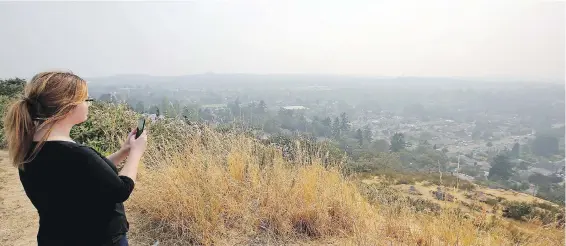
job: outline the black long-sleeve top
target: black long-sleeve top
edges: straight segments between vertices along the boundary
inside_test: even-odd
[[[30,162],[25,164],[23,170],[19,170],[20,179],[27,195],[39,213],[39,230],[37,235],[38,245],[112,245],[128,231],[129,226],[122,203],[129,198],[134,186],[133,180],[125,176],[119,176],[114,164],[92,148],[67,141],[47,141],[34,159]],[[34,142],[32,148],[38,144]]]

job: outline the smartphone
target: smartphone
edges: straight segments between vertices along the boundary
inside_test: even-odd
[[[136,129],[136,134],[135,138],[137,139],[142,133],[144,129],[145,125],[145,118],[141,118],[138,120],[137,131]]]

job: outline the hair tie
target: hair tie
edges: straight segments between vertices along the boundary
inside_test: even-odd
[[[28,97],[23,97],[22,99],[26,104],[28,108],[28,110],[31,116],[32,116],[32,120],[42,120],[41,118],[35,117],[35,111],[34,107],[35,107],[37,101]],[[31,110],[30,108],[31,106]]]
[[[28,97],[23,97],[22,100],[28,104],[33,104],[34,101],[32,101],[34,100]]]

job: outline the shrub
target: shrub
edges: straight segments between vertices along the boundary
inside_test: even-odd
[[[537,202],[535,201],[531,204],[533,204],[533,206],[546,210],[556,213],[560,212],[561,210],[561,209],[554,205],[544,202]]]
[[[3,118],[6,112],[10,102],[11,102],[11,98],[7,96],[0,95],[0,114],[2,115],[2,119],[0,119],[0,148],[5,148],[7,143],[6,142],[4,134],[3,124],[4,124]]]
[[[434,202],[424,199],[419,199],[421,198],[414,199],[409,197],[407,200],[410,206],[414,208],[417,212],[429,212],[437,214],[441,211],[441,209],[440,205]]]
[[[466,207],[467,207],[471,210],[476,211],[482,211],[482,207],[477,203],[476,202],[468,203],[464,201],[460,201],[460,205],[461,204]]]
[[[461,180],[458,187],[460,188],[458,189],[472,191],[477,187],[474,184],[468,181],[463,181]]]
[[[488,198],[484,201],[483,202],[491,206],[493,206],[497,205],[499,201],[496,199],[490,198]]]
[[[532,210],[532,205],[530,205],[524,202],[508,202],[503,210],[503,216],[508,218],[512,218],[518,220],[523,220],[524,218],[523,217],[529,214]]]
[[[401,178],[397,180],[396,183],[397,185],[404,184],[415,184],[415,181],[411,179],[407,178]]]

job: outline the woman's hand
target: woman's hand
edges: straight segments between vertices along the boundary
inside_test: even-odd
[[[119,175],[123,175],[131,178],[135,183],[136,179],[140,160],[146,148],[147,142],[147,126],[145,131],[144,130],[140,136],[136,139],[134,130],[134,134],[130,134],[127,142],[130,149],[129,155],[126,162],[124,166],[120,171]]]
[[[135,139],[135,129],[128,134],[128,137],[121,147],[118,151],[106,157],[110,160],[116,165],[120,163],[125,160],[130,153],[131,147],[131,142],[130,140],[133,135]]]
[[[131,147],[130,139],[132,135],[135,136],[135,133],[137,129],[133,129],[135,130],[130,131],[127,137],[125,142],[122,145],[120,149],[121,150],[125,152],[127,154],[129,154]]]
[[[130,150],[130,155],[134,154],[137,155],[141,156],[145,151],[147,144],[147,126],[146,128],[138,138],[136,140],[135,131],[134,131],[130,134],[127,142]]]

